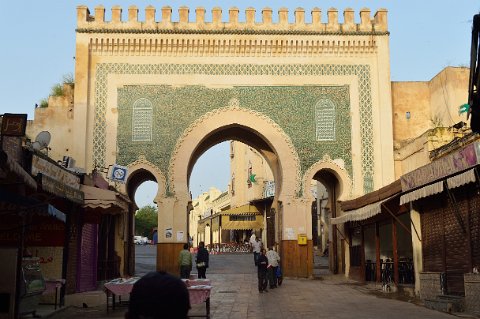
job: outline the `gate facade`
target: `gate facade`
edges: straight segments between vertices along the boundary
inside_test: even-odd
[[[197,8],[192,22],[189,7],[178,8],[178,21],[172,21],[172,7],[162,7],[158,21],[156,8],[150,6],[145,9],[145,21],[138,20],[139,9],[134,6],[128,8],[128,19],[122,20],[122,7],[112,7],[110,21],[105,21],[105,7],[99,6],[92,11],[81,5],[77,10],[74,128],[75,142],[73,153],[79,165],[91,170],[116,163],[130,167],[135,183],[126,182],[126,192],[131,195],[139,180],[137,172],[147,172],[160,184],[156,199],[159,209],[157,268],[176,272],[176,257],[184,242],[177,241],[177,233],[187,234],[187,208],[191,200],[188,189],[189,177],[196,160],[210,147],[225,140],[239,140],[257,149],[266,159],[273,171],[276,183],[274,207],[280,216],[281,231],[276,239],[287,252],[285,264],[294,265],[297,260],[311,260],[312,240],[310,181],[319,170],[326,169],[338,179],[338,200],[361,195],[385,185],[394,178],[389,45],[386,10],[378,10],[372,19],[369,9],[360,10],[360,21],[355,22],[353,9],[343,11],[343,23],[339,22],[337,9],[328,9],[326,23],[322,22],[322,11],[316,8],[311,11],[311,22],[306,22],[304,9],[294,11],[294,22],[290,22],[288,9],[280,9],[274,23],[272,8],[262,9],[262,21],[255,20],[255,9],[247,8],[242,22],[238,8],[228,9],[228,22],[222,19],[222,8],[212,9],[212,21],[205,21],[205,9]],[[309,277],[313,271],[311,266],[285,269],[286,275]],[[307,234],[307,246],[295,245],[298,234]],[[175,236],[165,236],[168,228]]]

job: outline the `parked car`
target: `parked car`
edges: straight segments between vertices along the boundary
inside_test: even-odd
[[[134,235],[134,244],[145,245],[148,243],[148,238],[146,237],[136,235],[135,237]]]

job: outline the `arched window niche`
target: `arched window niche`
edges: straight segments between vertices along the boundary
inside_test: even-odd
[[[316,141],[335,141],[336,137],[335,125],[336,123],[335,105],[330,99],[326,98],[325,99],[321,99],[316,103],[315,108],[316,135]]]
[[[132,121],[132,142],[139,142],[152,141],[152,129],[153,109],[152,102],[145,98],[140,98],[134,102],[133,108]]]

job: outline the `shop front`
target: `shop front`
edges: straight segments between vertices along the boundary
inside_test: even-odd
[[[59,302],[57,298],[53,300],[44,294],[48,283],[58,278],[62,278],[63,248],[65,241],[65,214],[48,204],[34,199],[0,189],[0,214],[2,221],[0,228],[0,254],[2,261],[0,268],[2,275],[0,296],[8,298],[8,308],[13,310],[15,306],[15,299],[18,314],[34,313],[39,303],[47,301],[53,303]]]
[[[349,258],[349,277],[356,280],[379,283],[386,289],[394,289],[401,286],[413,286],[415,282],[415,269],[412,236],[416,236],[416,231],[411,222],[411,217],[408,208],[399,204],[401,188],[399,179],[397,181],[383,188],[359,198],[341,203],[343,214],[331,220],[333,225],[344,224],[345,234],[337,227],[340,236],[344,239],[348,246]]]
[[[97,282],[109,280],[127,275],[128,261],[128,240],[130,232],[128,226],[128,216],[130,201],[119,193],[112,190],[82,184],[80,188],[85,193],[85,199],[82,208],[81,242],[83,247],[80,251],[81,259],[77,269],[79,286],[77,288],[77,292],[95,290],[97,286]]]
[[[221,226],[222,232],[230,233],[230,242],[241,244],[248,240],[252,232],[260,232],[264,227],[264,217],[260,211],[254,205],[245,205],[227,210],[221,212]]]
[[[448,154],[437,158],[431,163],[415,170],[401,177],[403,194],[400,199],[400,204],[411,206],[411,211],[419,214],[421,225],[423,260],[423,268],[420,278],[421,282],[420,293],[423,299],[432,298],[443,294],[463,296],[467,293],[464,277],[473,272],[474,268],[480,264],[480,198],[479,194],[480,184],[479,172],[480,156],[480,142],[473,142],[461,147],[454,145],[457,149],[452,150],[448,149],[451,145],[439,150],[439,154],[448,150]]]
[[[34,313],[39,302],[62,303],[62,295],[48,294],[48,287],[51,282],[63,278],[64,265],[66,261],[64,251],[66,232],[66,215],[58,209],[54,197],[43,194],[41,180],[36,181],[18,162],[29,162],[23,157],[15,159],[1,149],[0,156],[0,178],[2,186],[0,190],[0,215],[2,222],[0,226],[0,257],[2,261],[0,268],[3,275],[0,281],[2,304],[7,305],[2,313],[9,317],[15,317],[14,313],[19,314]]]
[[[63,304],[65,295],[76,292],[78,286],[77,273],[77,263],[81,260],[79,250],[82,249],[79,233],[81,222],[80,205],[82,205],[84,200],[84,194],[80,189],[81,179],[81,175],[68,170],[42,153],[30,151],[27,155],[31,175],[35,177],[39,185],[38,190],[33,196],[40,198],[64,212],[66,216],[65,225],[65,238],[63,246],[56,248],[52,253],[56,254],[62,251],[63,259],[60,267],[61,271],[60,276],[53,276],[50,278],[62,280],[65,284],[61,288],[61,304]],[[40,251],[44,250],[36,247],[34,249]]]

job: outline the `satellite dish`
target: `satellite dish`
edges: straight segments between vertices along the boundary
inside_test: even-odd
[[[42,131],[36,136],[35,141],[32,145],[33,149],[37,150],[41,150],[45,148],[49,145],[51,138],[51,134],[47,131]]]

